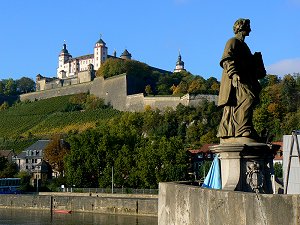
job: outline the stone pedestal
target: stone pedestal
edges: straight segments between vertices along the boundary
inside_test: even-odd
[[[279,147],[280,146],[274,145],[270,145],[262,143],[251,142],[246,144],[238,143],[223,143],[210,147],[211,151],[219,155],[221,167],[222,189],[225,190],[230,190],[250,192],[263,193],[273,193],[271,175],[274,175],[273,160],[274,156]]]

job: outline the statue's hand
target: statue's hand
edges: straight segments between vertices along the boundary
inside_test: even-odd
[[[232,84],[235,88],[239,86],[238,85],[240,78],[238,75],[234,74],[232,77]]]

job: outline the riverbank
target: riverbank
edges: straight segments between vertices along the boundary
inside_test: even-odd
[[[61,192],[49,192],[45,193],[41,192],[42,193],[31,195],[27,194],[17,195],[0,195],[0,208],[11,208],[47,210],[51,211],[56,210],[68,210],[74,212],[105,213],[115,214],[134,215],[153,216],[157,216],[158,210],[158,195],[113,194],[93,193],[83,193]]]

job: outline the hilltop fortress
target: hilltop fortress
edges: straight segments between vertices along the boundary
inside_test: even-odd
[[[123,74],[105,79],[102,77],[95,77],[95,71],[99,69],[104,62],[109,58],[131,59],[131,55],[126,48],[121,56],[117,58],[115,50],[112,56],[108,54],[108,49],[105,42],[100,38],[95,44],[93,54],[89,54],[73,58],[69,52],[65,43],[58,57],[58,65],[56,77],[52,78],[45,77],[39,74],[36,77],[36,92],[24,94],[20,96],[20,101],[28,100],[33,101],[37,99],[43,99],[65,95],[84,93],[89,93],[104,99],[106,103],[111,105],[116,109],[123,111],[143,111],[147,105],[153,108],[163,109],[167,107],[176,108],[177,104],[190,105],[195,105],[204,100],[217,102],[217,95],[193,95],[187,94],[182,97],[174,97],[170,96],[160,97],[147,97],[140,93],[136,87],[136,81],[134,77]],[[179,72],[184,70],[184,64],[179,53],[174,72]],[[171,73],[171,72],[152,67],[151,68],[160,72]]]

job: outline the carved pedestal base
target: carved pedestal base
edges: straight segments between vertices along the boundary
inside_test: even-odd
[[[264,143],[250,142],[246,144],[238,143],[222,143],[219,145],[213,146],[209,149],[213,152],[219,155],[221,167],[222,189],[227,190],[232,190],[249,192],[266,193],[273,193],[272,183],[271,179],[271,175],[274,174],[273,163],[274,154],[278,148],[278,146],[264,144]]]

